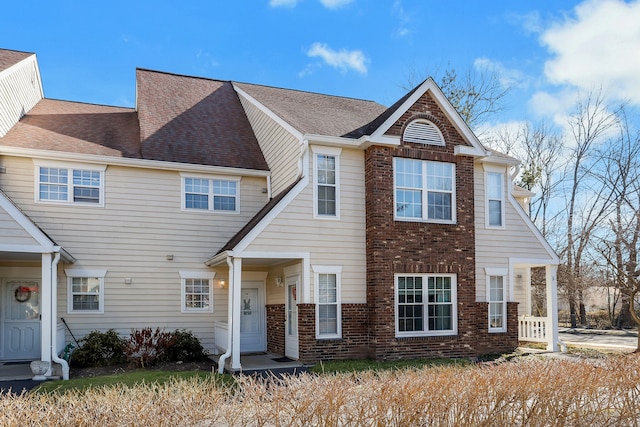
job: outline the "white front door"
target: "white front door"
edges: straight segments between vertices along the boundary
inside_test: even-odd
[[[264,300],[264,282],[254,281],[243,282],[241,288],[240,315],[240,350],[242,353],[257,352],[262,352],[266,351],[266,318]]]
[[[2,300],[1,304],[2,310],[1,316],[2,328],[2,359],[11,360],[40,359],[41,353],[40,289],[38,280],[7,280],[3,284]]]
[[[298,359],[299,355],[298,346],[298,311],[297,307],[298,295],[299,275],[291,276],[285,278],[286,295],[285,312],[286,310],[285,331],[285,356],[294,359]]]

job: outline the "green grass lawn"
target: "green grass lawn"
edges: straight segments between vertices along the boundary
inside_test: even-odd
[[[316,374],[323,374],[344,373],[366,371],[379,371],[409,369],[420,369],[425,367],[446,366],[465,366],[472,363],[466,359],[416,359],[414,360],[405,360],[378,362],[371,360],[356,360],[334,361],[322,362],[311,367],[310,371]]]
[[[151,384],[156,383],[161,384],[169,382],[175,379],[187,379],[198,378],[203,381],[213,381],[222,384],[234,383],[233,376],[226,374],[220,375],[199,371],[186,371],[182,372],[170,371],[144,370],[136,370],[138,371],[108,375],[73,379],[65,381],[60,380],[54,381],[45,381],[32,391],[36,393],[40,393],[63,392],[67,390],[83,390],[105,386],[124,385],[130,387],[141,383]]]

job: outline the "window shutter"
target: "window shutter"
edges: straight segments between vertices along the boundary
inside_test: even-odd
[[[412,121],[406,128],[404,134],[404,141],[424,144],[445,146],[444,139],[440,131],[433,123],[425,121]]]

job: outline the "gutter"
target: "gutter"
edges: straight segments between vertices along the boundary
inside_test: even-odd
[[[232,352],[232,328],[231,328],[233,320],[233,286],[234,282],[233,273],[233,264],[230,257],[226,257],[226,261],[229,268],[229,276],[228,283],[229,281],[228,294],[228,327],[227,348],[225,353],[219,358],[218,363],[218,373],[223,374],[226,360],[231,356]]]
[[[51,304],[51,351],[52,361],[61,365],[62,367],[62,380],[69,380],[69,365],[66,360],[58,357],[56,345],[57,323],[57,288],[58,284],[57,271],[57,267],[61,256],[59,247],[57,247],[51,267],[52,271],[51,280],[52,293]]]

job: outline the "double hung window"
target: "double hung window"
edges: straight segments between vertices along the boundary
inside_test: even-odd
[[[314,215],[316,218],[331,219],[335,219],[339,218],[340,212],[340,156],[341,150],[327,147],[313,147],[314,159]]]
[[[400,158],[394,158],[395,206],[395,218],[402,220],[414,220],[443,223],[455,223],[455,164],[449,163]]]
[[[316,289],[316,334],[318,339],[331,338],[341,338],[341,317],[340,294],[340,285],[341,267],[327,266],[314,266]]]
[[[92,313],[99,314],[104,312],[104,278],[106,274],[106,270],[82,270],[69,269],[65,270],[68,280],[68,313]]]
[[[182,312],[213,312],[213,305],[212,301],[213,297],[212,291],[213,279],[213,274],[206,272],[186,272],[180,271],[181,281],[181,292]]]
[[[488,276],[489,324],[489,330],[495,332],[501,332],[506,330],[506,308],[505,295],[504,276]]]
[[[456,280],[455,275],[429,275],[397,275],[396,280],[396,333],[398,337],[407,336],[453,335],[457,333]]]
[[[104,203],[104,173],[105,167],[99,167],[85,166],[79,167],[54,164],[41,164],[36,167],[37,180],[36,199],[39,202],[72,203],[77,204],[97,205],[102,206]]]
[[[239,208],[238,195],[239,181],[226,179],[215,179],[191,177],[183,177],[183,208],[187,210],[200,210],[222,212],[238,212]]]
[[[504,227],[504,180],[505,174],[496,172],[488,172],[486,173],[487,217],[487,227]]]

